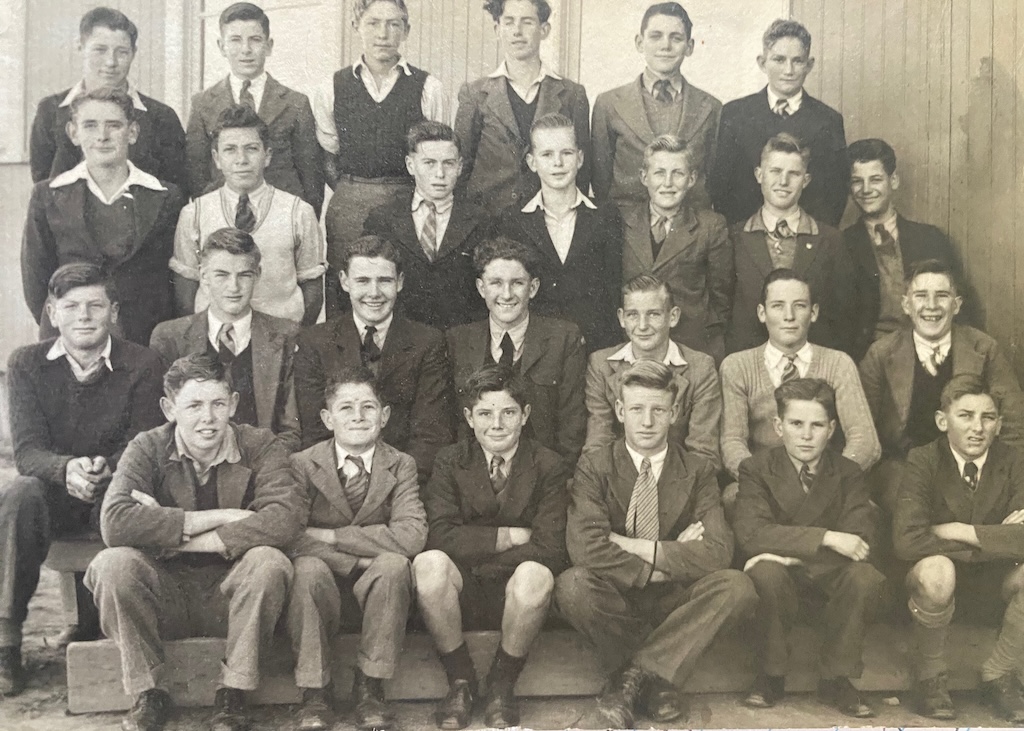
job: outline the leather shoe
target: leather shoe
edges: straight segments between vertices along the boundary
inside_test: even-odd
[[[136,699],[130,711],[122,720],[121,727],[123,731],[160,731],[165,725],[170,715],[171,701],[169,694],[164,689],[153,688],[142,692]]]
[[[859,692],[846,677],[838,677],[829,679],[820,679],[818,688],[819,696],[826,702],[847,715],[857,718],[871,718],[876,714],[863,700]]]
[[[22,662],[20,647],[2,647],[0,651],[0,696],[12,696],[20,694],[25,689],[25,672]]]
[[[249,731],[250,721],[245,712],[245,698],[244,691],[240,689],[222,687],[217,689],[215,697],[215,706],[217,710],[211,720],[211,731]]]
[[[641,700],[642,711],[650,720],[661,723],[666,723],[688,716],[688,705],[676,686],[668,681],[654,674],[649,674],[647,682]]]
[[[784,676],[771,676],[763,674],[759,674],[755,682],[742,702],[746,706],[752,708],[772,708],[784,697],[785,680]]]
[[[1013,673],[1008,673],[989,681],[982,681],[981,686],[983,698],[1000,714],[1007,720],[1016,725],[1024,724],[1024,695],[1019,682]]]
[[[356,668],[353,686],[353,701],[355,705],[354,722],[357,728],[366,731],[385,731],[394,725],[394,713],[386,703],[382,679],[367,676],[360,669]]]
[[[519,725],[520,716],[518,702],[514,695],[514,689],[512,685],[504,684],[500,687],[489,686],[485,698],[484,719],[485,725],[489,728],[509,728]]]
[[[957,716],[947,688],[947,673],[940,673],[939,675],[918,682],[917,687],[918,712],[925,717],[941,720],[951,720]]]
[[[303,689],[301,704],[297,713],[297,730],[302,731],[323,731],[333,726],[334,716],[332,700],[332,689],[330,685],[323,688],[307,688]]]
[[[459,679],[453,681],[445,698],[441,700],[435,711],[435,719],[437,727],[446,731],[456,731],[467,727],[470,723],[476,690],[475,683],[468,680]]]
[[[640,666],[631,663],[609,678],[597,701],[597,710],[600,716],[607,724],[609,728],[618,729],[634,728],[638,703],[647,682],[647,674]]]

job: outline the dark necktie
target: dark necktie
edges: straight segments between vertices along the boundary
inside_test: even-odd
[[[250,90],[252,83],[250,80],[244,80],[241,87],[239,95],[239,102],[241,105],[249,107],[253,111],[257,111],[256,108],[255,100]]]
[[[361,457],[348,455],[345,459],[357,468],[357,474],[346,478],[342,469],[343,487],[348,501],[354,515],[358,513],[364,502],[369,485],[369,477]]]
[[[256,217],[251,205],[248,194],[243,193],[239,198],[236,209],[235,222],[235,227],[247,233],[251,233],[256,225]]]
[[[236,344],[234,338],[234,332],[232,323],[223,323],[218,334],[218,350],[221,361],[225,363],[229,363],[234,360],[236,354]]]
[[[652,90],[654,98],[658,101],[664,103],[671,103],[674,97],[673,96],[671,82],[663,79],[654,82]]]
[[[511,368],[514,363],[514,355],[515,347],[508,332],[506,332],[503,337],[500,343],[501,353],[498,363]]]
[[[656,260],[667,237],[667,229],[668,217],[661,215],[655,215],[655,219],[652,223],[651,227],[652,245],[652,258]]]
[[[503,473],[502,468],[505,462],[504,458],[495,454],[490,460],[489,471],[489,475],[493,490],[495,495],[499,495],[504,489],[506,484],[507,478]]]
[[[773,111],[782,118],[787,118],[791,116],[788,100],[784,99],[779,99],[776,103]]]
[[[419,239],[422,248],[429,261],[433,262],[437,251],[437,222],[436,205],[433,201],[423,200],[420,206],[426,206],[427,210],[427,214],[423,224]]]
[[[815,476],[809,469],[807,465],[803,463],[799,474],[799,478],[805,494],[809,492],[812,488]]]
[[[884,255],[896,256],[896,240],[883,224],[879,223],[874,228],[880,242],[877,246],[878,251]]]
[[[979,470],[977,464],[973,462],[968,462],[964,465],[963,476],[964,480],[972,492],[976,490],[978,482],[978,476]]]
[[[364,338],[362,342],[361,355],[363,365],[367,367],[373,368],[380,359],[381,355],[381,351],[375,341],[374,336],[377,330],[376,326],[366,326],[365,331]]]
[[[795,361],[797,357],[795,354],[791,356],[785,356],[788,360],[782,374],[782,383],[786,383],[799,377],[799,371]]]
[[[627,536],[648,540],[659,540],[660,528],[658,513],[658,495],[657,482],[654,477],[651,462],[646,456],[642,461],[640,472],[634,485],[627,511],[626,525]]]
[[[795,235],[788,223],[785,219],[780,219],[770,237],[772,241],[773,248],[776,254],[782,255],[782,242],[787,239],[795,237]]]

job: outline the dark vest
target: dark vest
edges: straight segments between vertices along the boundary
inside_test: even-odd
[[[507,94],[522,140],[530,140],[530,133],[533,123],[538,105],[539,93],[530,104],[525,102],[513,88],[511,84],[506,81]]]
[[[106,205],[87,189],[85,197],[84,216],[87,229],[106,260],[113,264],[123,262],[134,247],[136,234],[134,198],[126,194],[110,205]]]
[[[231,378],[232,390],[239,394],[239,403],[232,420],[235,423],[259,427],[253,383],[253,366],[252,347],[251,339],[249,345],[240,353],[233,358],[221,356],[218,350],[208,341],[207,353],[221,360],[228,368]]]
[[[412,75],[407,75],[399,69],[399,78],[386,98],[379,104],[370,96],[361,79],[354,76],[352,66],[339,70],[334,77],[334,118],[339,140],[339,169],[341,173],[367,178],[394,177],[408,177],[405,164],[406,136],[411,126],[423,120],[422,97],[427,72],[411,66]]]
[[[935,423],[935,412],[939,409],[941,391],[953,376],[952,351],[949,356],[940,364],[937,375],[933,377],[924,367],[915,353],[914,364],[914,376],[911,403],[907,423],[905,439],[908,449],[930,443],[939,437],[941,433]]]

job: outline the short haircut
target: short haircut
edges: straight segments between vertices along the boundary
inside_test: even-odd
[[[856,140],[848,148],[847,152],[850,163],[865,163],[880,160],[886,173],[890,176],[895,172],[897,161],[895,152],[891,145],[882,139],[874,138]]]
[[[200,251],[200,258],[201,264],[205,264],[209,257],[214,253],[220,251],[239,256],[248,256],[254,268],[258,268],[262,258],[260,250],[251,235],[243,230],[231,227],[225,227],[212,232],[206,239]]]
[[[940,397],[940,407],[942,411],[947,412],[952,404],[963,396],[972,395],[987,395],[991,397],[995,404],[997,411],[1001,412],[1001,396],[990,388],[985,380],[979,375],[967,373],[962,373],[952,377],[942,390]]]
[[[397,7],[402,14],[406,27],[409,28],[409,12],[405,0],[352,0],[353,16],[354,23],[358,24],[365,13],[375,2],[384,2],[389,3]]]
[[[326,407],[329,410],[339,388],[344,385],[351,384],[360,385],[364,384],[369,386],[379,402],[384,405],[379,381],[373,372],[367,367],[359,365],[343,367],[330,373],[324,389],[324,398]]]
[[[652,5],[648,7],[643,16],[641,23],[640,33],[643,35],[651,19],[655,16],[660,15],[664,15],[678,18],[682,21],[688,40],[692,35],[692,30],[693,24],[686,10],[678,2],[660,2]]]
[[[460,156],[462,152],[461,142],[458,136],[450,126],[441,122],[430,120],[424,120],[410,127],[406,139],[407,154],[414,154],[421,143],[432,141],[453,142]]]
[[[779,418],[783,419],[789,403],[793,401],[815,401],[823,406],[830,421],[837,421],[836,397],[833,387],[823,380],[816,378],[796,378],[782,384],[774,390],[774,394]]]
[[[217,357],[205,352],[197,352],[179,358],[173,362],[164,377],[163,386],[165,396],[173,401],[184,386],[189,380],[202,381],[217,381],[225,383],[231,392],[232,388],[230,374],[226,366]]]
[[[777,152],[799,155],[803,161],[805,168],[809,165],[811,154],[810,149],[804,145],[797,137],[787,133],[779,133],[768,140],[762,150],[759,163],[763,165],[766,158],[770,153]]]
[[[223,110],[219,115],[211,137],[211,144],[213,149],[217,149],[219,142],[219,137],[223,130],[230,129],[246,129],[250,128],[256,130],[265,149],[271,149],[271,140],[268,126],[253,109],[246,105],[232,104]]]
[[[111,103],[120,109],[129,123],[135,120],[135,111],[133,99],[122,89],[97,88],[80,94],[73,99],[70,106],[72,120],[77,121],[78,112],[84,104],[94,101]]]
[[[529,402],[529,387],[525,379],[511,367],[503,364],[484,365],[468,375],[459,390],[460,399],[464,407],[471,411],[485,393],[490,393],[504,391],[508,393],[524,411]]]
[[[497,259],[503,259],[517,261],[521,264],[531,278],[538,278],[540,273],[540,261],[534,249],[518,241],[502,236],[487,239],[477,246],[473,254],[473,263],[478,276],[482,277],[486,266],[491,262]]]
[[[495,22],[499,21],[504,12],[507,0],[485,0],[484,6],[484,10],[491,15]],[[552,12],[551,6],[547,0],[528,0],[535,6],[540,23],[548,23]]]
[[[657,137],[645,147],[643,164],[644,170],[648,169],[651,157],[658,152],[676,153],[683,154],[687,165],[691,172],[697,172],[701,165],[701,152],[690,145],[679,137],[669,134],[665,134]]]
[[[224,26],[232,22],[239,21],[259,21],[265,36],[269,38],[270,34],[270,21],[264,10],[255,4],[247,2],[237,2],[230,5],[223,10],[219,18],[219,27],[222,32]]]
[[[123,31],[128,35],[132,50],[136,49],[138,34],[137,26],[121,11],[106,7],[97,7],[88,11],[82,16],[79,26],[79,34],[80,42],[84,43],[96,27],[103,27],[116,31]]]
[[[576,131],[572,120],[560,113],[552,112],[541,116],[534,120],[530,132],[530,142],[529,147],[531,151],[533,147],[533,136],[538,130],[561,129],[568,129],[572,131],[575,146],[579,149],[579,141],[576,136]]]
[[[342,253],[341,270],[347,273],[352,259],[356,257],[375,258],[382,258],[391,262],[395,265],[397,274],[401,274],[403,270],[400,254],[395,244],[385,238],[374,235],[366,235],[345,244]]]
[[[636,386],[670,392],[674,403],[678,396],[679,386],[670,367],[663,363],[651,360],[638,360],[632,364],[623,372],[619,379],[618,396],[621,401],[623,394],[623,389],[628,386]]]
[[[102,286],[111,302],[116,304],[119,300],[118,291],[112,279],[102,268],[95,264],[87,262],[72,262],[61,266],[52,274],[48,282],[48,294],[51,301],[55,301],[63,297],[69,292],[76,288],[92,286]]]
[[[647,274],[640,274],[627,281],[621,288],[622,304],[624,308],[625,304],[625,299],[627,295],[635,293],[663,291],[667,295],[667,299],[669,310],[675,306],[675,299],[670,286],[663,280],[653,275]]]
[[[773,21],[762,37],[763,49],[769,49],[779,40],[785,38],[796,38],[804,47],[805,53],[809,55],[811,51],[811,35],[805,26],[794,20],[778,19]]]
[[[921,275],[928,274],[935,274],[947,276],[955,295],[959,293],[959,288],[956,276],[949,264],[944,261],[937,259],[926,259],[913,262],[906,276],[905,281],[906,290],[909,291],[914,279]]]
[[[816,303],[816,299],[814,289],[808,280],[794,270],[789,268],[778,268],[771,271],[765,279],[761,291],[760,303],[765,306],[767,305],[769,285],[775,282],[782,281],[796,281],[802,283],[807,286],[810,293],[810,301],[812,305]]]

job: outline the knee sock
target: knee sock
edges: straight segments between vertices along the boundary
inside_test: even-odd
[[[1012,598],[1006,610],[1000,632],[992,653],[982,666],[981,675],[983,681],[993,680],[1006,674],[1014,672],[1019,668],[1024,657],[1024,594],[1018,592]]]
[[[476,679],[476,674],[474,665],[465,641],[458,648],[448,653],[438,655],[446,673],[450,686],[458,680],[465,680],[475,685]]]
[[[937,612],[928,612],[920,608],[912,597],[907,603],[915,624],[913,632],[918,655],[918,680],[923,681],[937,676],[947,670],[945,658],[945,649],[948,627],[955,609],[955,600],[946,608]]]
[[[518,657],[508,654],[499,643],[492,665],[487,678],[487,684],[491,691],[507,689],[512,690],[526,662],[526,657]]]

